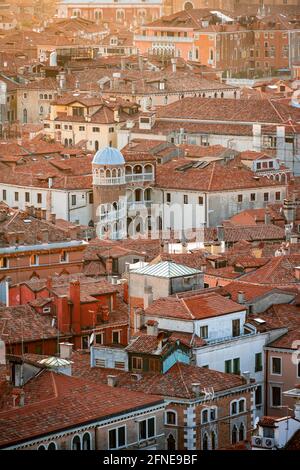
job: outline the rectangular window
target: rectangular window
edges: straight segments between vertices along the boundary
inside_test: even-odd
[[[89,349],[89,336],[82,336],[82,349]]]
[[[203,205],[204,200],[202,196],[199,196],[198,199],[198,203],[199,205]]]
[[[251,193],[250,196],[250,201],[255,201],[256,199],[256,194],[255,193]]]
[[[32,256],[31,254],[30,261],[30,265],[33,266],[37,266],[39,263],[39,256],[35,254],[33,254]]]
[[[0,269],[5,269],[9,268],[9,259],[7,258],[0,258]]]
[[[68,253],[66,251],[62,251],[61,255],[60,256],[60,261],[61,263],[65,263],[68,262]]]
[[[79,131],[85,131],[85,126],[79,126]]]
[[[112,334],[112,343],[115,344],[120,344],[120,331],[113,331]]]
[[[93,193],[89,193],[89,204],[93,204]]]
[[[93,127],[92,130],[94,132],[100,132],[100,128],[98,127]]]
[[[230,360],[226,360],[225,363],[225,373],[232,373],[232,361]]]
[[[259,353],[255,354],[255,372],[257,372],[262,371],[263,367],[262,362],[262,353]]]
[[[277,357],[272,357],[271,359],[272,367],[271,365],[272,374],[279,375],[281,375],[281,368],[282,370],[281,363],[281,358]]]
[[[166,200],[167,202],[171,202],[171,194],[170,193],[166,193]]]
[[[84,116],[84,108],[82,107],[73,107],[72,110],[72,115],[75,116]]]
[[[238,197],[238,202],[241,203],[242,203],[243,199],[243,195],[241,194],[239,194]]]
[[[282,192],[278,191],[275,193],[275,197],[276,201],[280,201],[281,199],[281,193]]]
[[[30,202],[30,193],[27,193],[26,191],[25,196],[25,202]]]
[[[123,426],[118,428],[109,430],[109,449],[116,449],[125,446],[126,426]]]
[[[142,358],[138,357],[132,357],[132,370],[142,370],[143,368],[143,363]]]
[[[240,336],[240,319],[234,319],[236,320],[232,320],[232,336],[235,337]]]
[[[15,201],[19,201],[19,194],[20,193],[16,192],[14,194]]]
[[[281,388],[276,386],[272,386],[271,388],[272,400],[272,406],[276,407],[277,406],[281,406]]]
[[[71,202],[74,207],[76,204],[76,195],[72,195],[71,200],[73,202]]]
[[[233,359],[233,373],[239,375],[240,373],[240,358],[237,358]]]
[[[148,439],[155,436],[155,418],[149,418],[145,420],[139,422],[139,439]]]
[[[96,344],[100,344],[100,345],[104,343],[104,335],[103,333],[99,333],[95,335],[95,340]]]
[[[98,367],[102,368],[106,368],[106,360],[104,359],[95,359],[95,366]]]
[[[300,359],[297,366],[297,378],[300,378]]]
[[[262,386],[260,385],[258,385],[256,390],[255,393],[255,405],[258,406],[262,404]]]
[[[40,204],[42,203],[42,195],[43,194],[39,193],[37,195],[37,203]]]
[[[7,192],[8,191],[4,190],[3,189],[2,196],[3,201],[6,201],[7,197]]]
[[[200,327],[200,337],[204,339],[208,338],[208,327],[207,325],[205,326]]]
[[[184,204],[188,204],[188,195],[184,195],[183,200],[184,198]]]
[[[113,133],[114,132],[114,128],[112,127],[109,128],[109,133]]]
[[[269,193],[264,193],[264,202],[268,202],[269,200]]]

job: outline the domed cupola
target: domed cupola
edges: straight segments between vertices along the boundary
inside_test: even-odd
[[[97,151],[94,156],[92,163],[93,171],[93,185],[117,185],[125,183],[125,161],[123,156],[119,150],[115,148],[111,147],[106,147],[101,150]]]

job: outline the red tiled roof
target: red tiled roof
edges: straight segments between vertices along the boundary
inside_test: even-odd
[[[104,385],[96,384],[81,378],[62,375],[45,370],[29,381],[23,388],[25,392],[25,407],[0,412],[0,447],[4,447],[51,433],[66,430],[85,423],[91,423],[112,416],[116,416],[120,414],[153,405],[161,402],[161,397],[157,395],[151,396],[128,390],[125,395],[122,390]]]

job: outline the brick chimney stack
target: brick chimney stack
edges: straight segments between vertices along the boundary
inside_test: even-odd
[[[70,299],[72,303],[72,312],[71,321],[72,329],[73,329],[75,333],[80,333],[81,329],[80,306],[80,283],[78,280],[70,281],[69,292]]]

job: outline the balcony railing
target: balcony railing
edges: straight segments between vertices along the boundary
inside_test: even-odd
[[[102,177],[104,178],[94,176],[94,184],[101,185],[112,185],[125,184],[125,178],[124,176],[120,177]]]
[[[146,181],[150,181],[154,180],[154,174],[152,173],[142,173],[138,174],[126,174],[125,177],[126,182],[135,182]]]
[[[135,35],[134,38],[135,41],[149,41],[159,43],[192,43],[194,39],[190,37],[167,36],[151,36]]]
[[[253,336],[257,333],[254,332],[251,332],[251,333],[239,335],[240,336],[229,336],[213,339],[205,339],[205,340],[207,343],[207,345],[210,345],[224,342],[242,339],[243,338]]]
[[[128,211],[133,211],[140,210],[144,207],[148,208],[152,206],[151,205],[152,201],[134,201],[132,202],[128,201],[127,203]]]

